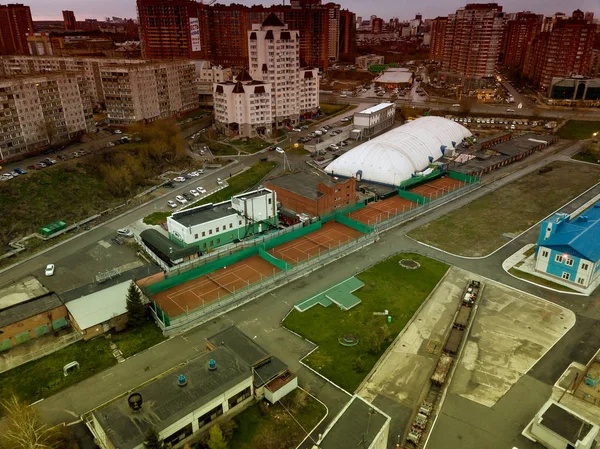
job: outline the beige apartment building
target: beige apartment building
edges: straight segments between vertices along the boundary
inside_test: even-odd
[[[116,125],[126,125],[138,122],[149,123],[159,119],[179,115],[199,107],[197,89],[195,83],[195,68],[193,62],[183,61],[166,61],[164,62],[148,62],[144,64],[128,65],[105,66],[100,68],[100,75],[109,122]]]
[[[46,146],[69,140],[95,129],[92,111],[92,100],[85,76],[80,72],[61,71],[61,72],[32,75],[13,75],[9,78],[0,77],[0,161],[9,160],[19,156],[34,152]]]
[[[272,129],[295,126],[302,117],[309,118],[315,114],[319,105],[319,86],[318,69],[300,69],[299,50],[299,31],[291,31],[272,13],[261,25],[253,25],[253,29],[248,33],[249,45],[249,73],[243,72],[236,78],[236,82],[216,83],[213,88],[215,111],[215,121],[218,129],[230,136],[250,137],[258,135],[271,135]]]

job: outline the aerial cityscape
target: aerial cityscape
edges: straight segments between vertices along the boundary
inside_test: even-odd
[[[0,6],[0,449],[593,449],[600,443],[600,4],[584,1],[468,3],[456,0],[442,2],[285,0],[264,2],[207,0],[31,1]]]

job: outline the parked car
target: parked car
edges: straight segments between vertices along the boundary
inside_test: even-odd
[[[506,111],[509,112],[515,112],[515,109],[509,108],[507,108]]]
[[[198,191],[195,189],[191,189],[189,193],[193,196],[196,197],[200,195]]]
[[[217,178],[217,184],[219,185],[223,185],[223,180],[221,178]]]
[[[328,146],[330,147],[329,148],[332,150],[339,150],[340,147],[338,145],[332,144]]]
[[[181,176],[174,178],[173,181],[178,182],[185,182],[185,177]]]
[[[306,130],[310,127],[307,125],[302,125],[300,128],[303,130]]]
[[[45,276],[53,276],[53,275],[55,271],[55,265],[53,264],[48,264],[45,269]]]
[[[200,186],[196,188],[197,192],[201,194],[203,194],[207,193],[206,189],[204,187]]]
[[[23,175],[27,173],[27,171],[21,168],[16,168],[15,167],[14,172],[16,172],[21,175]]]
[[[453,104],[452,107],[460,107],[460,104]]]
[[[48,165],[52,165],[57,163],[57,161],[55,159],[47,158],[43,160],[44,163]],[[80,154],[84,154],[86,153],[80,152]]]
[[[42,162],[39,162],[34,165],[35,169],[39,170],[40,169],[46,168],[47,166],[46,164]]]
[[[121,237],[126,237],[130,238],[134,236],[133,232],[129,229],[124,228],[122,229],[117,230],[117,235]]]
[[[13,178],[13,176],[11,174],[7,173],[5,174],[0,175],[0,181],[7,181]]]
[[[200,174],[196,171],[195,171],[188,173],[188,176],[193,177],[198,177],[199,175]]]
[[[177,195],[176,198],[177,202],[179,202],[181,204],[186,204],[187,202],[187,201],[183,196],[179,195]]]
[[[167,200],[169,201],[167,203],[168,207],[172,208],[176,208],[177,207],[177,203],[176,202],[172,200]]]
[[[193,201],[194,198],[193,195],[192,195],[188,193],[183,193],[182,196],[188,201]]]
[[[276,147],[275,151],[281,154],[283,154],[286,152],[280,147]]]
[[[114,129],[114,134],[122,134],[122,131],[118,129],[116,129],[115,131]]]
[[[293,128],[292,131],[295,132],[300,132],[303,130],[299,128]]]

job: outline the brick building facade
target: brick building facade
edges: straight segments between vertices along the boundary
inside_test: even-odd
[[[357,199],[355,178],[339,179],[317,175],[306,172],[296,172],[276,177],[265,182],[265,187],[276,192],[278,200],[282,207],[300,214],[303,213],[312,216],[320,216],[355,203]]]
[[[441,61],[443,56],[445,37],[446,30],[446,26],[448,21],[448,17],[438,17],[433,19],[431,23],[430,40],[430,47],[429,58],[436,61]]]
[[[34,27],[31,14],[30,7],[22,4],[9,4],[7,5],[0,5],[0,55],[5,54],[29,54],[27,42],[25,34],[34,32]]]
[[[506,29],[506,34],[502,61],[504,65],[513,70],[519,70],[523,68],[524,63],[527,50],[531,42],[541,31],[543,16],[529,12],[518,12],[515,19],[508,21]]]

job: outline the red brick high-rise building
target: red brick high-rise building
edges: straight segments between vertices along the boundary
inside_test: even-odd
[[[77,28],[77,24],[75,15],[73,11],[67,10],[63,10],[62,12],[64,24],[64,27],[65,31],[74,30],[78,29]]]
[[[376,17],[371,19],[371,32],[377,34],[382,32],[384,23],[383,19],[378,17]]]
[[[541,32],[543,16],[528,12],[519,12],[514,20],[510,20],[507,24],[504,46],[504,52],[502,62],[507,67],[512,70],[521,70],[525,61],[526,52],[532,40]]]
[[[548,89],[553,77],[570,77],[574,75],[588,75],[591,71],[592,52],[596,30],[596,25],[584,19],[583,11],[576,10],[571,18],[559,20],[554,23],[551,31],[540,33],[532,42],[528,49],[523,68],[522,75],[527,78],[537,87],[543,90]]]
[[[29,54],[28,46],[26,36],[27,33],[31,33],[35,31],[29,6],[25,6],[22,4],[10,4],[6,5],[0,5],[0,54]]]
[[[443,57],[446,28],[448,17],[441,16],[436,18],[431,21],[430,42],[430,46],[429,59],[437,61],[441,61]]]
[[[339,52],[341,60],[354,62],[356,51],[356,15],[352,12],[348,10],[340,10],[340,33],[339,40],[340,38]]]
[[[458,9],[455,14],[449,14],[445,32],[444,47],[441,67],[442,71],[462,78],[464,83],[467,79],[477,79],[495,75],[502,44],[504,21],[502,7],[495,3],[480,4],[468,4],[463,8]]]

